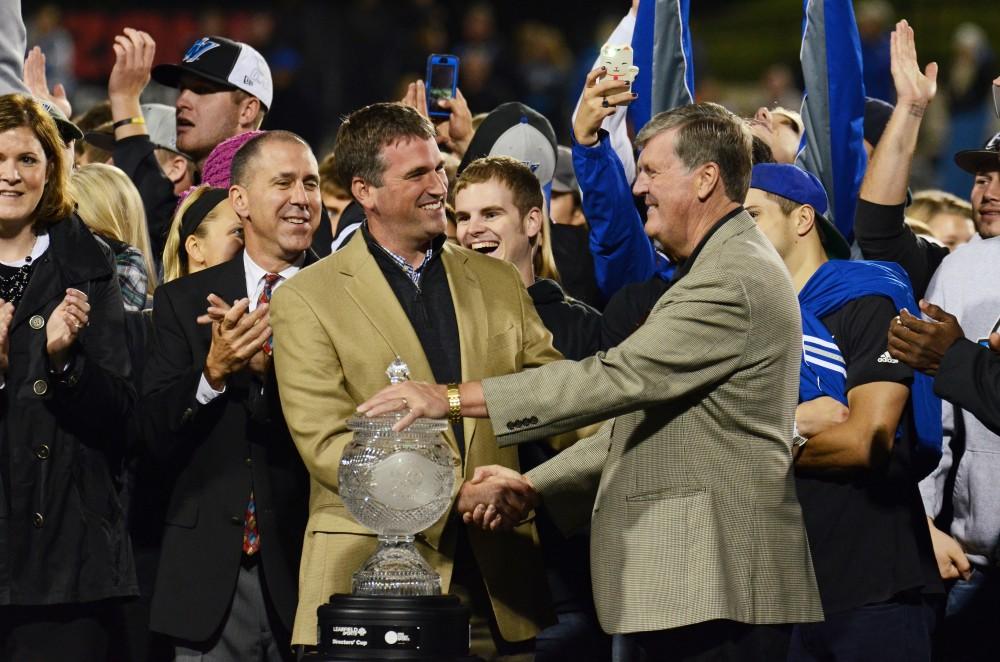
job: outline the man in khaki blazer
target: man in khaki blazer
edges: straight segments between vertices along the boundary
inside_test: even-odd
[[[300,567],[299,600],[292,643],[304,645],[316,644],[316,609],[334,593],[350,593],[352,574],[375,549],[375,534],[351,519],[338,494],[338,468],[343,449],[352,436],[345,424],[360,403],[387,384],[386,369],[397,355],[408,364],[413,379],[432,381],[438,356],[429,356],[406,306],[418,305],[399,296],[434,300],[434,280],[449,293],[457,328],[458,347],[441,347],[440,354],[454,353],[461,363],[460,381],[510,373],[560,359],[513,266],[445,242],[443,199],[448,188],[432,124],[413,110],[397,104],[376,104],[352,113],[339,131],[336,150],[343,181],[352,183],[352,192],[366,212],[367,222],[343,249],[302,272],[275,293],[271,307],[276,372],[284,414],[293,439],[311,475],[310,513]],[[496,645],[530,639],[551,620],[537,535],[532,522],[519,525],[511,535],[494,536],[463,524],[451,510],[418,538],[418,548],[441,576],[444,592],[449,590],[458,538],[466,537],[501,638]],[[456,456],[465,459],[455,470],[457,503],[470,498],[482,485],[462,484],[478,466],[496,464],[517,469],[517,448],[499,449],[489,425],[466,417],[461,426],[462,449],[451,427],[445,434]],[[439,310],[426,311],[439,321],[449,315],[448,302]]]
[[[591,523],[591,559],[595,604],[604,630],[627,635],[649,660],[785,660],[791,623],[822,620],[822,612],[791,469],[791,442],[801,347],[801,324],[794,289],[781,259],[741,205],[750,179],[750,136],[743,122],[716,104],[696,104],[656,115],[636,138],[642,149],[634,192],[644,197],[649,209],[646,227],[680,263],[672,284],[652,310],[646,323],[616,348],[580,362],[562,361],[522,373],[460,385],[464,416],[490,416],[498,442],[504,447],[614,416],[596,433],[526,475],[561,528],[568,530]],[[442,417],[441,386],[415,383],[388,388],[360,408],[371,415],[399,407],[394,401],[407,397],[412,416]],[[512,524],[479,505],[465,517],[487,528]],[[479,475],[510,475],[508,469],[488,468]]]

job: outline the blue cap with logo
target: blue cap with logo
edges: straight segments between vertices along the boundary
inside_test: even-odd
[[[751,175],[750,188],[755,188],[785,198],[801,205],[809,205],[814,209],[822,243],[829,257],[837,259],[850,259],[850,246],[834,225],[826,217],[829,206],[827,194],[822,184],[815,175],[791,164],[773,164],[763,163],[753,166]]]

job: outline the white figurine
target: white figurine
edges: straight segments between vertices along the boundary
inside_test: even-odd
[[[601,48],[599,65],[606,68],[608,76],[615,80],[624,80],[630,84],[634,82],[640,68],[633,66],[633,50],[630,45],[624,44],[620,45],[606,44]]]

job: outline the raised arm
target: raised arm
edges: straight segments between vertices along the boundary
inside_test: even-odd
[[[899,21],[891,39],[891,67],[897,94],[897,104],[873,155],[861,187],[859,204],[855,221],[855,236],[865,258],[897,262],[906,270],[918,299],[924,294],[932,274],[948,251],[915,235],[904,223],[904,206],[911,165],[924,112],[936,93],[937,64],[931,63],[922,72],[918,64],[913,31],[905,21]]]

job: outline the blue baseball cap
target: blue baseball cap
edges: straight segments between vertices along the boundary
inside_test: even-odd
[[[826,217],[829,207],[826,191],[816,176],[794,165],[761,163],[753,166],[750,187],[770,193],[792,201],[798,204],[811,206],[815,211],[821,241],[829,257],[836,259],[850,259],[850,246],[834,225]]]

